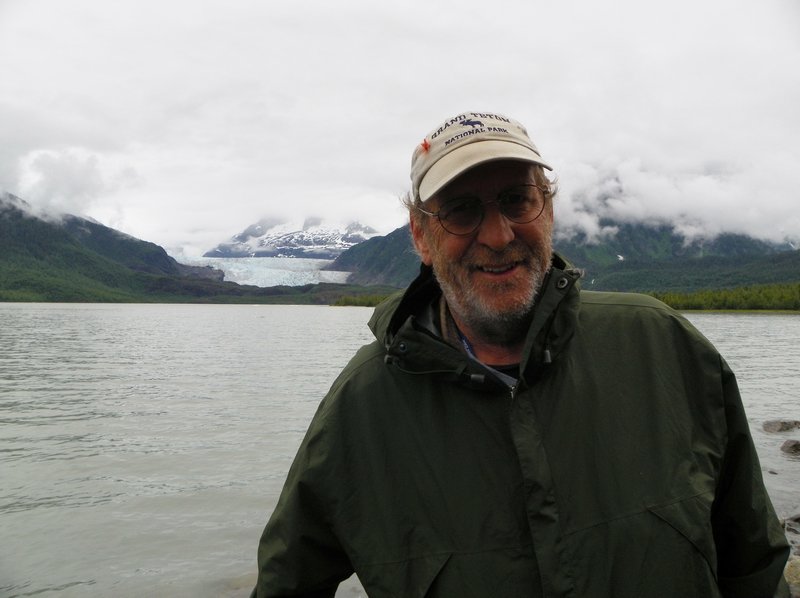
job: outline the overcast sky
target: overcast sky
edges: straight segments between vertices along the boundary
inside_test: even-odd
[[[405,222],[398,198],[409,188],[410,153],[427,132],[449,116],[468,110],[500,112],[521,120],[557,174],[561,190],[555,211],[562,227],[598,235],[597,214],[632,220],[668,221],[690,235],[735,231],[773,240],[800,239],[800,2],[796,0],[543,1],[341,0],[0,0],[0,187],[37,206],[89,216],[132,235],[161,244],[175,255],[199,255],[263,217],[356,218],[386,233]]]

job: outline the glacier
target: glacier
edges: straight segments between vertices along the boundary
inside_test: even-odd
[[[224,280],[244,285],[252,285],[260,287],[266,287],[283,285],[288,286],[298,286],[321,283],[345,283],[350,273],[346,272],[321,270],[323,267],[329,265],[333,260],[284,257],[265,258],[261,257],[205,257],[187,258],[180,260],[187,265],[200,266],[211,266],[223,271],[225,275]]]

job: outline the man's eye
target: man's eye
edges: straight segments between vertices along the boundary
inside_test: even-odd
[[[472,198],[460,199],[448,201],[440,210],[440,216],[445,219],[463,218],[475,214],[475,212],[480,210],[480,200]]]
[[[511,207],[521,205],[528,201],[527,195],[520,192],[510,192],[503,195],[500,201],[503,205]]]

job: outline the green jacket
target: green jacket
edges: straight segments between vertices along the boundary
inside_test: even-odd
[[[790,550],[765,489],[733,373],[711,344],[681,316],[652,298],[637,295],[578,291],[576,274],[559,257],[537,302],[518,382],[513,388],[463,352],[443,342],[431,328],[430,306],[441,292],[427,267],[406,292],[379,306],[369,324],[378,340],[358,351],[324,398],[294,461],[278,503],[258,546],[258,596],[333,596],[338,583],[355,571],[370,598],[401,597],[693,598],[789,596],[781,574]]]

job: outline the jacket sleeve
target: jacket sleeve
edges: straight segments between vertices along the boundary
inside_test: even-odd
[[[720,358],[727,430],[727,443],[712,513],[712,524],[717,552],[719,585],[724,598],[789,598],[788,587],[783,577],[783,570],[789,554],[789,545],[764,486],[760,465],[750,433],[735,377],[725,362]]]
[[[311,598],[333,597],[340,582],[352,574],[353,568],[333,530],[332,523],[329,519],[330,479],[335,473],[330,466],[330,448],[325,443],[326,429],[320,409],[311,424],[291,467],[279,500],[261,536],[258,551],[258,575],[257,584],[252,596],[259,598],[273,598],[295,596]]]

